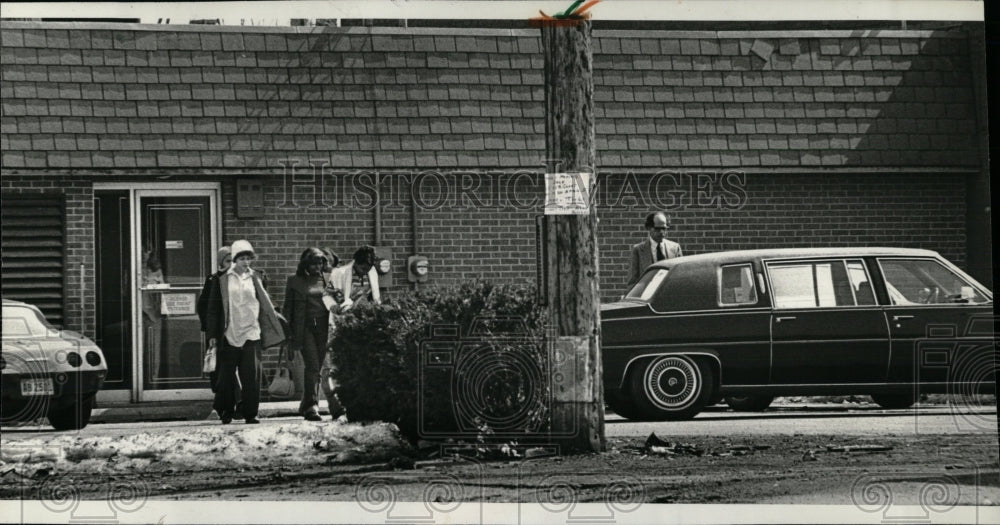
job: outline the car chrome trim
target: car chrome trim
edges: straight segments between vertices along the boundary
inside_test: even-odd
[[[618,383],[618,388],[622,388],[630,367],[635,360],[651,357],[658,357],[670,355],[699,355],[712,357],[718,363],[719,369],[719,384],[722,385],[722,366],[721,361],[716,355],[709,352],[698,351],[684,352],[669,351],[667,352],[659,352],[640,355],[634,357],[627,362],[623,369],[623,371]]]
[[[707,310],[693,310],[677,312],[660,312],[655,310],[650,307],[650,310],[661,315],[633,316],[624,318],[606,319],[602,318],[601,322],[633,321],[644,319],[661,319],[667,315],[682,317],[697,315],[731,315],[757,311],[769,313],[772,309],[771,307],[757,307],[749,308],[737,307],[740,309],[715,310],[717,309]]]
[[[888,346],[888,360],[886,366],[885,377],[888,378],[893,364],[893,355],[892,351],[893,345],[893,334],[891,326],[888,319],[888,313],[883,310],[883,319],[885,323],[887,334],[886,342]]]
[[[633,345],[616,345],[602,346],[602,349],[635,349],[652,348],[675,347],[686,347],[697,346],[701,347],[708,346],[743,346],[756,344],[758,345],[769,344],[769,341],[763,340],[759,341],[748,341],[726,342],[707,342],[685,343],[670,343],[660,344],[656,343]]]
[[[920,309],[937,308],[964,308],[987,307],[993,307],[993,301],[983,303],[938,303],[924,304],[920,303],[908,304],[897,304],[885,305],[884,308],[916,308]]]
[[[727,388],[754,389],[767,389],[781,387],[842,387],[875,386],[910,387],[947,385],[964,384],[981,384],[977,381],[951,382],[942,382],[922,382],[918,383],[910,382],[876,382],[854,383],[816,383],[796,384],[792,383],[770,384],[763,385],[755,384],[743,384],[723,385]]]
[[[780,344],[819,343],[845,343],[868,342],[876,341],[875,342],[887,341],[882,338],[854,338],[852,339],[794,339],[773,341],[773,344]]]
[[[941,341],[949,342],[956,341],[973,341],[977,342],[984,341],[994,341],[994,336],[992,335],[983,334],[983,335],[970,336],[966,335],[962,336],[951,336],[939,337],[927,335],[923,335],[912,337],[900,337],[892,338],[891,341],[928,341],[926,342]]]

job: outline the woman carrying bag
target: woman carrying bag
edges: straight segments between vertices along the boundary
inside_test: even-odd
[[[238,240],[232,244],[233,265],[218,278],[218,286],[213,287],[208,304],[206,329],[210,345],[216,344],[218,349],[217,358],[218,380],[214,406],[223,424],[231,423],[236,402],[233,385],[237,372],[242,385],[242,414],[247,424],[259,424],[258,415],[262,372],[261,355],[263,349],[281,344],[285,340],[282,328],[270,298],[264,288],[257,273],[252,270],[250,266],[256,256],[250,243],[245,240]]]
[[[328,281],[323,271],[330,263],[326,254],[318,248],[310,247],[303,251],[295,274],[287,278],[283,311],[289,323],[290,333],[289,347],[292,352],[301,352],[304,364],[303,396],[299,406],[299,412],[306,420],[313,421],[321,420],[318,408],[318,399],[320,380],[320,372],[326,352],[329,326],[329,311],[323,300]]]

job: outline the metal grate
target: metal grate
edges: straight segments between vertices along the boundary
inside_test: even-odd
[[[3,194],[0,206],[0,255],[2,270],[0,289],[4,298],[23,301],[37,306],[51,323],[57,326],[64,325],[64,239],[65,219],[63,198],[54,196],[29,196]]]

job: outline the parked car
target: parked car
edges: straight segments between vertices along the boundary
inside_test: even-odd
[[[107,374],[107,365],[102,351],[89,339],[75,332],[55,328],[48,323],[38,308],[26,303],[4,299],[2,303],[2,353],[0,357],[0,368],[2,372],[2,403],[0,413],[4,425],[14,422],[35,420],[45,415],[56,430],[82,429],[90,420],[95,398]]]
[[[606,401],[611,409],[628,419],[687,419],[726,396],[733,407],[749,411],[765,409],[776,395],[869,395],[884,408],[906,408],[922,393],[995,393],[993,304],[991,292],[933,250],[879,248],[832,248],[828,249],[776,249],[712,253],[671,259],[652,264],[621,300],[601,306],[602,350]]]

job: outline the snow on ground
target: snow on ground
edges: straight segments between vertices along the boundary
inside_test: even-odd
[[[88,472],[138,470],[149,468],[201,469],[252,466],[315,464],[319,461],[331,463],[360,463],[383,460],[402,454],[410,448],[400,436],[395,426],[387,423],[359,424],[342,422],[321,424],[303,421],[291,423],[254,425],[211,425],[203,427],[140,433],[123,436],[96,436],[64,435],[6,443],[0,450],[3,470],[32,471],[42,467],[64,472],[79,471]]]

